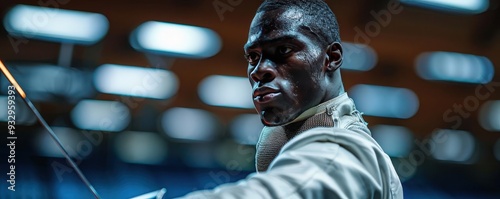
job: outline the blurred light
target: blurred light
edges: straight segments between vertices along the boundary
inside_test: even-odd
[[[411,131],[407,128],[401,126],[381,125],[377,125],[371,128],[372,134],[373,137],[382,148],[386,154],[392,157],[397,157],[401,158],[408,157],[413,145],[413,135]]]
[[[238,108],[243,108],[250,109],[254,108],[252,98],[252,89],[248,79],[244,77],[224,76],[218,75],[214,75],[206,78],[201,82],[198,89],[198,93],[202,101],[208,105]]]
[[[93,145],[82,136],[84,135],[74,129],[63,127],[52,127],[52,129],[57,136],[58,137],[68,153],[71,157],[79,159],[83,159],[91,153]],[[52,157],[63,158],[64,156],[61,151],[61,150],[55,143],[52,138],[49,134],[45,129],[40,129],[34,141],[34,146],[35,150],[39,155],[47,157]]]
[[[85,45],[91,45],[102,39],[107,32],[109,24],[107,18],[101,14],[53,8],[33,6],[23,5],[17,5],[10,10],[5,17],[4,21],[4,25],[6,29],[11,35],[30,39],[33,38],[43,40],[66,43],[73,43]]]
[[[487,10],[489,6],[489,0],[401,0],[401,2],[406,4],[435,9],[447,11],[451,11],[460,13],[469,14],[478,14],[483,12]]]
[[[492,80],[494,73],[494,68],[492,63],[487,57],[449,52],[427,52],[418,56],[416,68],[418,75],[424,79],[429,80],[447,81],[471,83],[486,84]]]
[[[440,142],[430,145],[433,157],[438,160],[449,161],[460,163],[467,163],[471,161],[473,157],[475,150],[475,140],[473,136],[469,132],[458,130],[441,129],[434,133],[432,138],[436,143],[439,139]]]
[[[73,122],[78,128],[83,129],[91,130],[104,131],[116,132],[124,130],[128,125],[130,121],[130,112],[127,106],[119,102],[115,101],[84,100],[82,100],[77,104],[71,112],[71,118]]]
[[[341,68],[348,70],[361,71],[368,71],[372,69],[376,65],[377,59],[377,55],[375,51],[370,47],[366,45],[346,42],[342,42],[344,53],[344,61]]]
[[[493,148],[495,158],[499,161],[500,161],[500,139],[498,140],[497,141],[494,146],[494,150]]]
[[[31,125],[35,123],[37,121],[35,116],[32,112],[26,105],[19,95],[16,94],[14,98],[15,98],[14,103],[15,104],[11,105],[8,104],[9,100],[9,96],[0,96],[0,105],[4,106],[6,108],[1,110],[0,112],[0,121],[2,122],[15,121],[16,126],[17,125]],[[9,119],[9,115],[8,110],[12,110],[16,113],[15,114],[11,114]],[[8,106],[14,106],[15,108],[10,107]]]
[[[63,99],[64,101],[75,102],[83,98],[90,97],[93,95],[93,91],[91,83],[89,81],[90,77],[85,73],[74,68],[68,67],[64,67],[46,64],[8,64],[12,65],[11,72],[21,86],[25,91],[29,99],[33,101],[51,101]],[[3,75],[0,78],[1,79],[0,83],[3,93],[6,93],[7,86],[9,83]]]
[[[161,125],[165,133],[170,137],[175,139],[191,141],[209,141],[213,140],[216,136],[218,128],[218,121],[213,114],[207,111],[202,110],[198,109],[182,108],[171,108],[164,113],[161,119]]]
[[[94,83],[98,91],[105,93],[147,98],[162,99],[166,99],[172,97],[178,91],[178,80],[175,74],[167,70],[141,67],[125,66],[110,64],[105,64],[96,69],[94,79]]]
[[[500,131],[500,100],[495,100],[497,101],[489,101],[485,103],[482,107],[480,111],[479,117],[479,121],[482,127],[487,130],[490,131]]]
[[[235,118],[230,125],[230,131],[232,135],[236,142],[240,144],[249,145],[255,145],[259,138],[261,131],[264,126],[261,121],[259,115],[255,114],[244,114]]]
[[[131,163],[144,164],[149,164],[151,165],[160,164],[166,159],[167,153],[167,143],[161,136],[156,133],[142,132],[132,132],[128,131],[126,132],[122,132],[117,135],[114,144],[115,151],[120,159],[125,162]]]
[[[217,33],[212,30],[205,28],[193,26],[154,21],[149,21],[140,25],[132,34],[130,38],[130,43],[136,50],[157,53],[175,57],[200,58],[207,58],[213,56],[219,52],[221,48],[221,42]]]
[[[367,115],[383,117],[407,119],[413,116],[418,111],[419,103],[418,99],[414,92],[408,89],[404,88],[359,84],[350,89],[349,93],[359,110],[363,112]]]

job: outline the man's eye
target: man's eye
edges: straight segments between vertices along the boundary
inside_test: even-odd
[[[252,53],[247,54],[246,57],[246,58],[248,62],[249,63],[253,65],[253,64],[257,64],[260,59],[260,55],[257,53],[252,52]]]
[[[278,47],[277,51],[278,51],[279,54],[284,55],[289,53],[293,50],[291,48],[287,47]]]

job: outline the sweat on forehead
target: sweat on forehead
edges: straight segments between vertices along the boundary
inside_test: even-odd
[[[314,34],[319,37],[320,42],[327,45],[333,42],[340,42],[339,29],[337,21],[335,16],[328,5],[322,0],[265,0],[260,6],[257,11],[257,15],[264,14],[261,12],[268,12],[277,11],[283,13],[280,17],[286,17],[292,20],[297,20],[294,22],[300,22],[302,26],[310,30]]]
[[[296,28],[298,26],[304,26],[304,14],[297,10],[283,10],[274,10],[266,12],[261,12],[257,13],[251,25],[250,32],[262,31],[262,33],[268,33],[275,30],[283,30]]]

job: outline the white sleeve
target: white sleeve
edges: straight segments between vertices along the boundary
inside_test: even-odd
[[[182,198],[216,198],[220,199],[241,198],[249,198],[253,199],[264,198],[379,198],[383,198],[381,177],[374,174],[366,169],[372,167],[376,167],[379,165],[365,165],[353,154],[346,149],[333,142],[328,142],[314,141],[284,151],[274,160],[269,169],[265,172],[251,175],[245,179],[235,183],[222,185],[210,191],[200,191],[189,194]]]

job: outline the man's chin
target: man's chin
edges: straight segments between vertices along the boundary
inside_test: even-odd
[[[282,116],[274,114],[270,111],[262,111],[260,115],[262,124],[266,126],[280,126],[288,123],[292,121],[293,119],[294,118],[284,117],[285,116],[281,115]]]
[[[275,126],[279,126],[283,124],[279,123],[277,123],[265,121],[263,118],[262,120],[261,120],[263,125],[266,126],[271,127]]]

